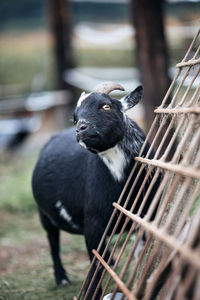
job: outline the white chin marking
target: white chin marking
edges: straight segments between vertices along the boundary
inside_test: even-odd
[[[124,152],[117,146],[114,147],[109,149],[103,152],[99,153],[100,158],[101,158],[106,165],[110,171],[115,180],[120,181],[123,179],[124,175],[124,170],[127,163]]]
[[[87,149],[87,147],[85,143],[81,141],[79,141],[79,143],[83,148]]]

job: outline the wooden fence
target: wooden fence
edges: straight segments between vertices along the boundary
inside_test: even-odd
[[[200,30],[199,30],[182,61],[176,65],[177,73],[169,88],[167,93],[160,106],[155,111],[155,119],[145,141],[150,140],[153,148],[160,141],[153,159],[148,158],[152,148],[145,157],[140,156],[135,158],[136,163],[117,203],[113,203],[114,210],[108,225],[97,250],[93,250],[94,258],[91,265],[96,266],[95,277],[100,267],[103,268],[101,278],[92,299],[96,299],[97,290],[101,286],[103,291],[101,299],[111,292],[109,299],[116,299],[116,292],[120,299],[127,299],[131,300],[140,299],[189,299],[200,300],[200,294],[200,80],[199,76],[200,70]],[[163,179],[155,196],[146,216],[141,219],[140,214],[156,179],[161,171],[163,175]],[[130,210],[126,209],[133,189],[144,167],[148,170],[139,192]],[[147,191],[142,204],[137,214],[132,213],[142,190],[154,168],[155,175]],[[77,299],[87,299],[93,281],[92,279],[86,293],[85,288],[91,268],[90,268]],[[123,206],[121,204],[134,171],[139,165],[140,169]],[[125,214],[126,220],[120,233],[116,237],[115,232],[119,222]],[[146,235],[146,239],[137,258],[133,258],[144,234]],[[110,236],[106,237],[110,226],[117,213],[118,220]],[[105,238],[108,244],[104,252],[100,257],[99,250]],[[151,215],[159,202],[159,207],[154,221],[150,221]],[[103,259],[108,248],[112,251],[108,263]],[[124,233],[126,226],[131,219],[132,225],[128,233]],[[189,86],[185,88],[184,83],[190,77]],[[110,268],[111,259],[114,259],[114,266]],[[173,152],[170,161],[168,158],[172,148]],[[132,234],[137,228],[137,235]],[[155,131],[158,123],[160,128]]]

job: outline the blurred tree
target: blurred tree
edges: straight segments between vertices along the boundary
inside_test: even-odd
[[[163,17],[163,0],[156,0],[152,1],[146,0],[132,0],[132,19],[136,34],[137,51],[141,76],[141,80],[144,86],[145,93],[144,97],[146,116],[146,123],[148,130],[151,125],[154,118],[153,109],[159,105],[169,86],[170,80],[168,74],[168,57],[166,41],[164,32]]]
[[[55,56],[56,60],[57,74],[58,88],[61,89],[71,89],[71,88],[64,79],[64,73],[69,69],[74,67],[74,63],[71,44],[71,16],[69,2],[66,0],[49,0],[49,6],[50,24],[53,35],[54,42]]]
[[[146,0],[131,0],[132,21],[135,29],[135,33],[141,80],[144,87],[144,98],[145,118],[147,129],[149,129],[155,117],[153,110],[159,106],[168,89],[170,84],[170,80],[168,72],[168,53],[164,31],[163,16],[163,8],[164,0],[156,0],[152,1]],[[172,128],[161,151],[162,154],[171,139],[173,132],[173,128]],[[170,159],[175,151],[175,144],[168,157]],[[159,124],[153,128],[155,128],[153,135],[154,137],[159,126]],[[160,135],[160,137],[164,135],[164,130]]]
[[[53,35],[55,54],[57,74],[57,88],[62,90],[66,90],[70,93],[67,98],[68,101],[66,107],[65,113],[65,117],[68,123],[70,123],[72,113],[74,109],[76,101],[76,89],[72,86],[65,80],[67,72],[74,67],[73,50],[72,52],[71,38],[72,34],[71,27],[71,16],[70,5],[68,0],[49,0],[49,6],[50,24]]]

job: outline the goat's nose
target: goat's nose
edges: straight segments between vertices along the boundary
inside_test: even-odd
[[[84,123],[79,123],[81,124],[78,124],[76,128],[76,132],[79,133],[87,129],[88,127],[88,125]]]

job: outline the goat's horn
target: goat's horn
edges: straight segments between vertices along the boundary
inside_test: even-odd
[[[93,90],[93,92],[96,92],[108,94],[112,91],[115,90],[119,90],[124,91],[125,89],[119,84],[112,82],[103,82],[105,83],[101,83],[96,86]]]

